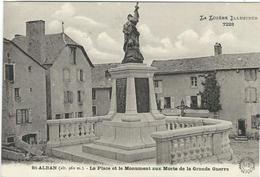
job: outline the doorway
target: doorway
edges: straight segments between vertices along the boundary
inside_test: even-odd
[[[246,136],[246,127],[245,120],[243,119],[239,119],[238,122],[238,136]]]

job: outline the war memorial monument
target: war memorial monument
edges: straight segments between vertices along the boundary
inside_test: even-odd
[[[129,14],[123,30],[124,36],[124,45],[123,47],[125,54],[122,64],[115,68],[112,68],[108,71],[111,73],[112,83],[112,95],[110,111],[103,122],[102,124],[103,134],[100,139],[91,144],[87,144],[83,146],[83,151],[94,154],[113,159],[116,159],[120,161],[129,162],[146,159],[153,158],[155,157],[155,141],[152,139],[151,134],[158,131],[166,130],[164,115],[160,114],[157,108],[155,97],[153,81],[153,76],[156,69],[143,63],[144,59],[139,48],[139,33],[136,27],[139,19],[138,8],[139,8],[137,3],[134,11],[134,15]]]

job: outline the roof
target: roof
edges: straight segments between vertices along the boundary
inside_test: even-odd
[[[44,63],[42,64],[48,64],[46,65],[52,64],[54,63],[63,49],[65,47],[68,45],[72,45],[77,46],[81,49],[90,65],[93,67],[93,65],[86,53],[83,47],[72,40],[69,36],[64,33],[60,33],[56,34],[51,34],[45,35],[45,40],[46,44],[45,49],[45,55],[46,59]],[[26,36],[16,36],[12,41],[22,48],[25,51],[27,51],[27,40]]]
[[[164,74],[179,73],[200,72],[210,71],[223,70],[243,69],[250,68],[260,68],[260,53],[242,53],[238,54],[223,54],[215,56],[202,57],[194,58],[190,58],[170,60],[155,60],[152,62],[152,66],[157,67],[159,71],[155,74]]]
[[[29,58],[36,63],[41,67],[44,69],[47,69],[45,67],[41,65],[38,61],[31,56],[21,48],[13,42],[5,38],[4,37],[4,42],[12,44],[14,46],[27,56],[29,57],[27,58]]]
[[[108,77],[107,78],[105,73],[111,68],[117,67],[120,64],[118,63],[108,63],[104,64],[95,64],[93,69],[92,70],[92,87],[95,88],[107,88],[112,87],[112,83],[110,79]]]

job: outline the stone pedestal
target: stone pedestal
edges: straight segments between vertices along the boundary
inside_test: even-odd
[[[83,151],[101,156],[126,162],[130,162],[155,157],[155,143],[151,136],[151,133],[158,131],[166,130],[164,116],[158,112],[155,97],[153,81],[153,75],[156,70],[156,68],[148,66],[144,64],[136,63],[125,63],[127,64],[122,64],[116,68],[110,69],[112,81],[112,94],[110,111],[105,117],[102,126],[103,134],[100,139],[94,142],[94,144],[88,145],[89,144],[83,146]]]

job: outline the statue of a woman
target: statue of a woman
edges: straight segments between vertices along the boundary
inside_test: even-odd
[[[122,63],[143,63],[143,59],[144,59],[140,51],[139,46],[139,37],[140,33],[137,31],[136,24],[138,23],[139,17],[138,8],[139,10],[138,4],[138,2],[135,7],[134,16],[130,14],[127,17],[128,21],[124,24],[123,30],[124,36],[124,44],[123,49],[125,53],[124,59],[123,59]]]

